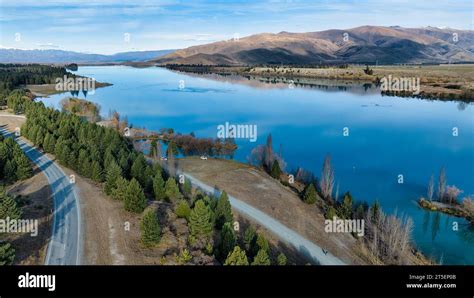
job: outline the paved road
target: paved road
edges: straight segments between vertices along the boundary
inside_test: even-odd
[[[322,248],[312,242],[265,213],[238,199],[229,195],[229,199],[231,206],[241,214],[259,223],[259,224],[272,232],[285,242],[291,245],[303,255],[307,257],[317,264],[322,265],[346,265],[343,261],[328,252],[323,252]],[[193,186],[198,188],[205,192],[216,196],[220,196],[220,191],[202,182],[191,175],[182,172],[178,170],[177,173],[182,174],[189,180]]]
[[[81,225],[79,199],[74,189],[74,184],[69,183],[69,178],[52,160],[35,148],[19,138],[14,138],[25,153],[43,172],[47,178],[53,194],[54,206],[52,235],[48,246],[45,265],[79,265],[81,260],[82,250]],[[4,128],[0,128],[0,133],[13,137],[15,136]]]

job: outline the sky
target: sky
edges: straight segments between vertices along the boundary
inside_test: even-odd
[[[338,1],[298,0],[159,0],[132,0],[128,1],[104,0],[0,0],[0,47],[7,48],[34,49],[57,49],[91,53],[110,54],[120,52],[144,50],[176,49],[265,32],[276,33],[283,31],[296,32],[309,32],[330,29],[346,29],[364,25],[419,27],[431,26],[473,30],[473,0],[394,0],[390,1],[378,0],[357,1],[353,0]]]

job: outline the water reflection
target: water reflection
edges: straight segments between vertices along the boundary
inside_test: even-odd
[[[438,212],[436,212],[432,223],[432,242],[435,242],[435,239],[438,234],[440,230],[440,224],[441,214]]]

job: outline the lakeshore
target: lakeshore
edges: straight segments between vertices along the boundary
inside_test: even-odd
[[[365,200],[370,204],[377,199],[387,213],[399,212],[414,219],[413,237],[417,248],[430,258],[437,261],[443,258],[445,264],[465,264],[471,262],[469,235],[463,224],[460,232],[455,233],[443,224],[438,228],[437,222],[442,221],[449,228],[453,221],[464,222],[458,218],[439,213],[439,220],[433,215],[427,220],[428,212],[412,203],[425,192],[426,182],[432,173],[448,161],[450,180],[469,194],[473,192],[469,163],[472,158],[470,143],[472,130],[469,104],[460,107],[461,102],[424,100],[382,96],[372,89],[349,92],[344,89],[303,88],[297,84],[293,90],[282,84],[269,84],[242,77],[242,81],[235,81],[231,76],[205,75],[170,71],[162,68],[134,68],[121,66],[80,67],[78,74],[92,76],[99,80],[113,83],[113,87],[100,89],[86,99],[100,105],[103,111],[116,110],[138,129],[145,128],[151,131],[158,131],[162,128],[173,128],[175,132],[187,136],[193,133],[200,138],[216,138],[218,125],[230,123],[259,125],[257,140],[254,144],[245,139],[237,139],[234,160],[245,163],[253,148],[263,143],[268,134],[272,133],[275,151],[280,152],[287,163],[286,171],[290,172],[299,166],[319,176],[324,156],[330,152],[340,193],[350,190],[356,201]],[[45,105],[58,107],[65,94],[59,94],[46,98],[41,98]],[[405,174],[405,184],[397,184],[396,180],[399,173]],[[452,137],[452,126],[459,127],[459,137]],[[348,127],[350,131],[349,137],[344,137],[342,127]],[[183,89],[179,88],[180,79],[186,83]],[[426,226],[425,221],[433,223]]]
[[[420,78],[421,86],[418,94],[404,91],[385,91],[384,94],[405,97],[415,97],[431,99],[458,100],[469,102],[474,101],[474,64],[447,64],[443,65],[406,65],[368,66],[370,72],[366,71],[367,66],[359,65],[315,67],[281,66],[227,66],[187,65],[161,65],[172,70],[193,73],[212,73],[225,76],[230,75],[238,75],[253,78],[260,78],[270,80],[278,80],[287,83],[300,84],[311,84],[311,79],[325,79],[337,81],[354,81],[362,84],[367,83],[378,85],[382,79],[391,76],[401,78]]]

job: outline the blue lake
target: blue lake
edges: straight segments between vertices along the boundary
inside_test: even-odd
[[[356,200],[379,201],[386,212],[397,212],[412,217],[415,225],[413,235],[416,246],[428,256],[445,264],[474,264],[474,229],[469,228],[465,220],[422,210],[414,202],[425,193],[431,175],[435,174],[435,181],[442,165],[446,168],[448,185],[455,185],[464,191],[460,198],[474,193],[474,105],[449,102],[381,96],[375,88],[315,88],[301,87],[289,88],[287,84],[270,84],[244,78],[193,75],[173,72],[162,68],[134,68],[122,66],[80,67],[78,74],[95,78],[99,81],[112,83],[113,86],[97,89],[94,95],[88,94],[86,99],[100,104],[104,117],[111,110],[116,110],[136,127],[145,127],[149,129],[171,128],[183,134],[193,132],[199,137],[217,137],[217,125],[228,123],[234,124],[255,124],[258,129],[258,140],[254,143],[244,140],[236,140],[239,147],[234,158],[245,162],[251,150],[257,145],[265,143],[267,135],[271,132],[275,151],[280,150],[289,170],[300,166],[310,170],[319,176],[324,158],[327,154],[331,155],[340,194],[349,190]],[[65,93],[41,99],[46,106],[57,106]],[[459,231],[453,231],[453,221],[459,222]],[[344,127],[349,128],[349,136],[343,136]],[[453,136],[453,127],[458,128],[459,136]],[[398,183],[398,175],[403,175],[403,184]],[[179,88],[180,80],[184,80],[184,88]]]

